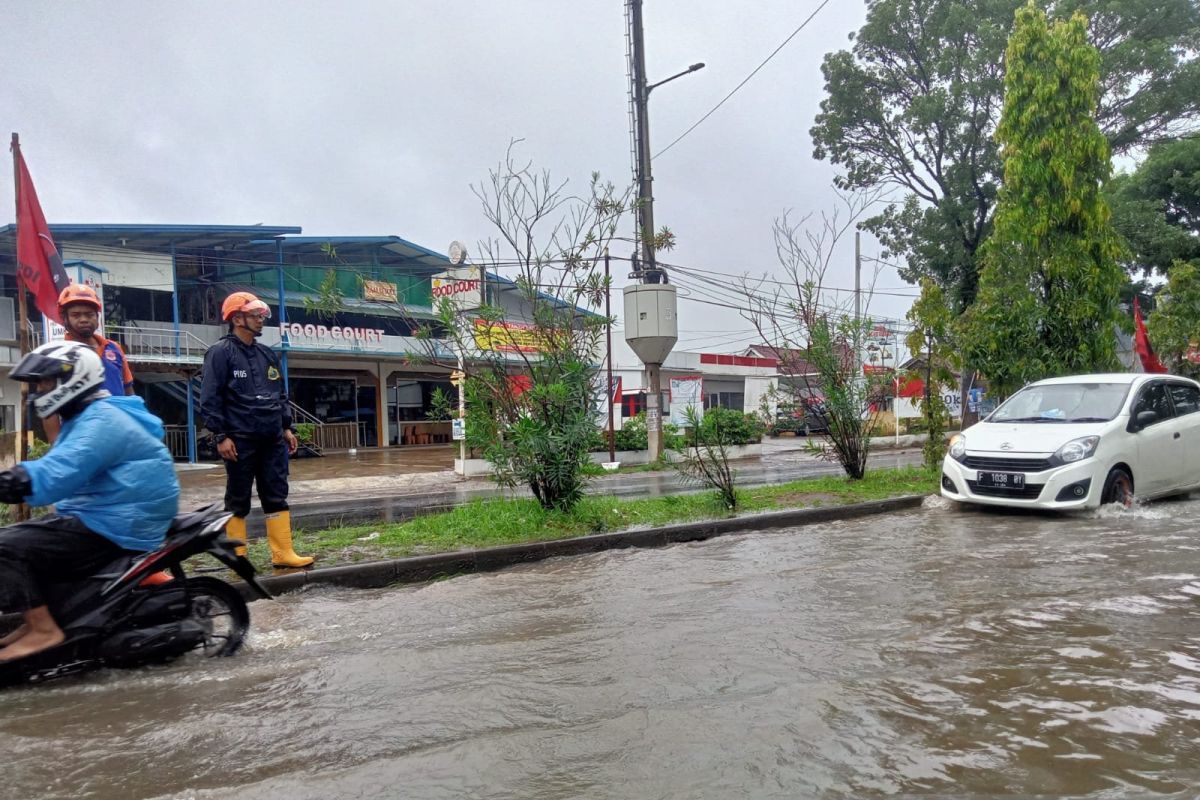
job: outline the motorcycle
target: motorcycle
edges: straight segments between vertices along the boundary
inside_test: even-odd
[[[238,588],[213,576],[187,576],[182,564],[191,557],[207,553],[233,571],[258,596],[268,600],[273,596],[258,582],[253,564],[235,552],[240,544],[224,536],[224,527],[232,515],[217,504],[175,517],[160,548],[148,554],[129,553],[118,558],[84,581],[47,587],[47,605],[67,638],[58,646],[9,662],[0,662],[0,687],[43,681],[106,667],[125,668],[167,662],[199,649],[208,657],[229,657],[239,650],[249,629],[249,609]]]

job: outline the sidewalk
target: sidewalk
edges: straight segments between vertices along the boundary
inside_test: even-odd
[[[303,458],[292,461],[289,498],[296,528],[311,528],[371,519],[406,519],[422,508],[448,506],[503,493],[488,477],[464,479],[453,472],[453,461],[458,451],[454,444],[402,448],[358,450],[356,454],[338,453],[319,458]],[[840,466],[806,453],[806,439],[798,438],[763,439],[763,456],[735,461],[735,468],[746,485],[770,484],[820,475],[843,474]],[[682,485],[673,471],[599,475],[590,482],[590,492],[626,496],[665,495],[696,488]],[[222,500],[226,474],[219,463],[177,466],[182,490],[180,509],[191,509]],[[895,441],[890,437],[874,442],[872,463],[883,468],[921,462],[920,449],[885,447]],[[251,533],[263,527],[256,496],[249,521]],[[519,488],[513,495],[526,496],[527,491]]]

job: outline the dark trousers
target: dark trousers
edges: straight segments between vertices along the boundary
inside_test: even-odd
[[[252,487],[256,485],[263,511],[268,514],[287,510],[289,461],[286,443],[281,433],[275,437],[245,437],[236,435],[232,437],[237,450],[237,461],[225,461],[227,480],[224,508],[239,517],[246,517],[250,510]]]
[[[92,531],[76,518],[51,516],[0,528],[0,609],[9,612],[23,612],[46,604],[45,590],[49,583],[65,583],[83,580],[127,552],[108,539]]]

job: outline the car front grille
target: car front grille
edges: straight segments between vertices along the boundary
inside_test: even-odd
[[[1024,472],[1038,472],[1049,469],[1052,465],[1048,459],[1039,459],[996,457],[976,456],[968,455],[962,463],[968,468],[995,471]]]
[[[980,486],[976,480],[966,480],[970,493],[981,496],[1000,497],[1019,499],[1037,499],[1043,488],[1043,484],[1026,484],[1023,488],[1019,489],[1002,487]]]

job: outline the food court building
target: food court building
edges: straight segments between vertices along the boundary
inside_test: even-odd
[[[317,445],[325,449],[406,446],[450,441],[450,421],[431,419],[432,397],[439,390],[456,398],[450,375],[454,357],[443,343],[417,339],[415,329],[435,323],[435,295],[473,290],[520,319],[519,295],[511,281],[495,275],[483,280],[477,270],[397,236],[305,236],[299,227],[99,224],[50,226],[71,278],[97,287],[104,300],[104,333],[124,346],[135,375],[135,390],[168,426],[168,443],[176,458],[192,460],[213,457],[199,409],[200,371],[207,348],[228,331],[220,318],[221,301],[232,291],[252,291],[272,306],[272,315],[260,341],[280,353],[296,421],[312,425]],[[0,228],[0,374],[6,375],[17,357],[14,225]],[[0,383],[0,414],[11,431],[20,421],[18,386],[5,377]],[[44,325],[30,299],[31,335],[35,344],[55,334]]]

